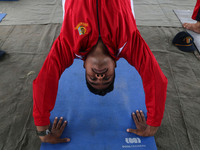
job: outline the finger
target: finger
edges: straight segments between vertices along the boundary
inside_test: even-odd
[[[187,24],[188,23],[184,23],[183,25],[184,29],[185,27]]]
[[[189,24],[187,23],[185,23],[183,27],[187,29],[188,29]]]
[[[63,131],[67,124],[67,121],[64,121],[64,123],[62,125],[60,129],[62,130],[60,131]]]
[[[137,109],[136,111],[137,117],[140,123],[141,121],[142,123],[142,119],[139,111]]]
[[[144,123],[145,121],[146,123],[146,119],[142,110],[140,110],[141,117]]]
[[[132,117],[136,125],[138,122],[138,120],[134,112],[132,113]]]
[[[55,129],[56,128],[57,120],[59,118],[55,117],[52,127],[52,129]]]
[[[56,127],[56,129],[60,129],[63,119],[63,117],[60,117],[60,121],[59,119],[57,126]]]
[[[132,133],[133,133],[140,136],[144,136],[144,131],[143,130],[135,129],[127,129],[127,132]]]
[[[65,138],[61,139],[57,139],[56,143],[66,143],[70,142],[70,138]]]
[[[188,23],[184,23],[183,26],[184,27],[188,26]]]

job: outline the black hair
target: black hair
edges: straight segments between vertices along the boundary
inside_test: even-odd
[[[113,81],[111,83],[107,88],[103,89],[96,89],[90,85],[88,81],[87,82],[87,77],[86,79],[86,83],[89,90],[91,92],[94,94],[98,95],[103,96],[112,91],[113,91],[114,87],[115,73],[114,74]]]

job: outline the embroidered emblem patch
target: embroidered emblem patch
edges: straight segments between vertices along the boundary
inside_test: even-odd
[[[190,44],[192,40],[192,38],[188,36],[188,37],[185,38],[187,44]]]
[[[81,22],[75,27],[75,31],[77,29],[79,33],[79,35],[82,35],[87,34],[87,28],[86,28],[88,25],[88,23],[85,23]]]

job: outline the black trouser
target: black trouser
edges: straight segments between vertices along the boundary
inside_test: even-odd
[[[200,8],[196,17],[196,20],[199,21],[200,21]]]

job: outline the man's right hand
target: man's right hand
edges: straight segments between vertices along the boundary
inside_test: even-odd
[[[54,120],[51,130],[51,133],[45,136],[39,136],[39,138],[40,138],[42,142],[49,143],[53,144],[62,143],[70,142],[70,139],[69,138],[65,138],[61,139],[60,137],[62,134],[66,125],[67,125],[67,121],[64,121],[63,123],[63,117],[60,118],[58,122],[58,120],[57,116]],[[49,126],[37,126],[37,130],[39,131],[43,131],[49,128]]]

